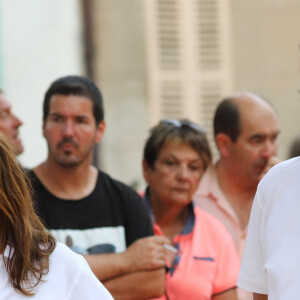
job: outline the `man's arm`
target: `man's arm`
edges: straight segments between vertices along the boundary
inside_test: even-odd
[[[268,295],[264,294],[261,294],[253,293],[253,300],[268,300]]]
[[[164,293],[165,281],[165,268],[155,269],[157,270],[148,271],[144,271],[132,273],[118,277],[102,282],[112,295],[115,300],[138,300],[154,298],[159,298]]]
[[[86,255],[85,258],[96,276],[101,282],[117,277],[140,271],[148,271],[160,268],[164,268],[166,264],[167,252],[163,245],[171,243],[166,237],[160,236],[153,236],[139,239],[129,246],[127,250],[121,253],[98,254],[90,255]],[[134,282],[136,285],[138,282]]]

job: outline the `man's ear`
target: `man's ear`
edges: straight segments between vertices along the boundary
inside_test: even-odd
[[[147,162],[145,158],[144,158],[142,162],[143,169],[143,173],[145,181],[148,183],[150,182],[151,178],[151,173],[152,169]]]
[[[42,129],[43,137],[45,137],[45,129],[46,123],[45,125],[45,120],[43,117],[42,122]]]
[[[100,142],[104,134],[106,126],[106,122],[104,120],[100,122],[97,126],[96,139],[96,143]]]
[[[220,153],[221,157],[225,157],[229,156],[230,152],[230,150],[232,143],[233,143],[231,139],[228,135],[222,133],[218,133],[216,137],[216,143]]]

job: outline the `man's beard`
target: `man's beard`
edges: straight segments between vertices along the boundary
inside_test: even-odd
[[[55,154],[55,152],[50,150],[49,144],[48,146],[48,150],[52,152],[54,155],[54,159],[59,166],[66,168],[73,168],[78,166],[79,165],[88,158],[93,150],[93,146],[88,149],[86,149],[86,152],[81,155],[74,155],[70,149],[70,151],[66,150],[62,150],[62,154],[59,153]],[[60,150],[65,143],[72,144],[78,151],[80,147],[78,143],[72,139],[69,139],[65,138],[59,142],[56,147],[57,150]]]

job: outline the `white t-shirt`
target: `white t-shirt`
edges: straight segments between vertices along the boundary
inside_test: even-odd
[[[244,255],[238,281],[238,285],[247,290],[257,293],[264,294],[268,294],[268,299],[273,300],[299,299],[300,273],[300,158],[295,158],[276,165],[270,170],[260,183],[254,201],[250,218],[248,233]]]
[[[85,259],[81,256],[75,253],[62,244],[57,242],[56,247],[50,257],[50,262],[49,273],[43,277],[41,282],[35,287],[34,292],[36,293],[32,298],[16,292],[10,283],[3,261],[3,255],[0,255],[0,300],[19,300],[23,299],[44,300],[95,300],[111,300],[113,299],[109,293],[92,272]],[[8,255],[9,248],[7,246],[4,256]]]

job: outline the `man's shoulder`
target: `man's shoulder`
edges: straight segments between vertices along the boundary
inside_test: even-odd
[[[258,187],[257,192],[258,198],[263,199],[259,203],[266,203],[268,200],[271,203],[278,203],[282,202],[284,206],[289,206],[292,202],[299,203],[298,199],[300,191],[299,179],[300,175],[300,157],[296,157],[282,162],[276,165],[272,168],[268,172],[261,181]]]
[[[211,165],[204,173],[202,177],[201,178],[199,185],[194,195],[193,199],[196,204],[201,206],[200,203],[204,201],[205,202],[211,202],[212,200],[216,200],[223,197],[217,178],[215,165]]]
[[[98,170],[98,180],[99,180],[107,184],[115,185],[115,186],[120,188],[123,189],[132,189],[124,183],[119,180],[116,179],[109,175],[105,172],[99,169]]]
[[[263,185],[274,184],[274,182],[277,182],[277,184],[281,185],[293,182],[294,180],[298,180],[298,179],[300,175],[300,157],[296,157],[282,162],[277,164],[271,168],[268,172],[263,178],[260,183],[260,185]]]
[[[256,196],[257,201],[259,202],[261,207],[266,207],[273,206],[275,202],[278,203],[282,202],[283,199],[286,203],[286,198],[294,199],[294,196],[298,197],[298,195],[300,192],[299,180],[300,174],[300,157],[290,159],[282,162],[276,165],[270,169],[260,182],[257,189]]]
[[[98,180],[97,185],[104,190],[103,191],[103,192],[107,191],[111,192],[115,192],[124,195],[128,196],[133,195],[131,196],[136,197],[140,198],[140,197],[134,189],[122,182],[118,180],[111,177],[111,176],[104,172],[98,169]]]
[[[32,189],[33,195],[36,196],[40,193],[43,192],[43,193],[48,191],[47,190],[34,171],[34,169],[26,169],[26,174],[29,181],[29,183]]]

